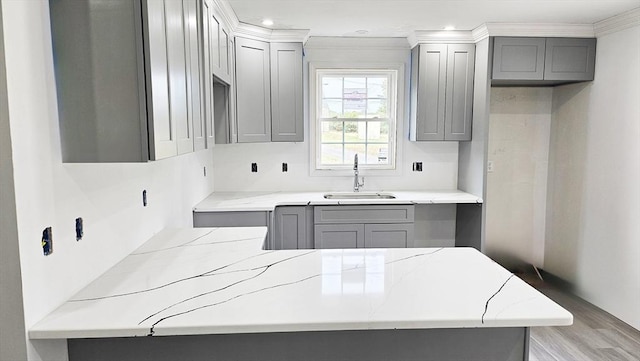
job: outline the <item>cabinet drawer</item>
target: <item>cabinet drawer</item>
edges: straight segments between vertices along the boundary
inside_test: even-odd
[[[239,227],[262,226],[269,226],[269,212],[263,211],[238,211],[234,212],[193,212],[194,227]]]
[[[330,223],[334,224],[359,223],[410,223],[414,222],[414,205],[390,205],[386,206],[376,205],[368,205],[366,206],[316,206],[314,210],[314,220],[315,224]]]

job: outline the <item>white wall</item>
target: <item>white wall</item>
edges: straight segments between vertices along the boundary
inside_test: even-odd
[[[544,252],[548,159],[553,87],[493,87],[491,91],[490,121],[488,143],[488,161],[492,163],[493,170],[488,172],[485,204],[486,208],[486,231],[485,252],[491,257],[506,266],[518,266],[522,264],[532,264],[540,268],[543,264]]]
[[[48,8],[48,1],[2,1],[9,114],[13,155],[18,236],[22,274],[25,321],[27,329],[162,228],[175,226],[186,227],[191,226],[191,207],[213,191],[213,157],[209,150],[145,164],[62,164],[60,147]],[[66,343],[51,345],[45,342],[31,342],[30,347],[30,359],[37,360],[46,347],[50,358],[64,358]],[[40,243],[43,228],[53,227],[54,253],[44,257]],[[76,217],[84,218],[85,236],[81,241],[75,242],[74,221]],[[144,188],[149,192],[149,207],[142,207],[141,193]],[[203,166],[208,168],[208,177],[203,176]]]
[[[308,77],[308,63],[359,64],[404,64],[405,76],[400,76],[398,93],[401,99],[405,99],[399,104],[398,135],[398,153],[397,172],[387,176],[373,176],[365,170],[360,171],[365,178],[364,190],[402,190],[457,189],[458,142],[408,142],[408,96],[410,61],[410,49],[406,39],[367,39],[311,38],[305,45],[304,71],[305,107],[305,141],[300,143],[265,143],[218,145],[214,150],[215,179],[216,191],[302,191],[306,190],[333,191],[347,191],[353,188],[353,175],[335,176],[310,176],[309,160],[311,143],[309,134]],[[412,172],[412,162],[423,162],[423,172]],[[251,173],[251,162],[258,162],[258,173]],[[283,173],[280,167],[283,162],[288,163],[288,173]]]
[[[554,89],[550,153],[549,190],[544,268],[548,271],[574,284],[580,296],[640,330],[640,101],[640,26],[636,26],[598,38],[595,79],[592,83],[563,86]]]

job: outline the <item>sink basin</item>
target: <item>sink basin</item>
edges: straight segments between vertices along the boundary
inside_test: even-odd
[[[332,193],[328,193],[324,194],[324,199],[396,199],[395,195],[390,193],[366,192],[336,192]]]

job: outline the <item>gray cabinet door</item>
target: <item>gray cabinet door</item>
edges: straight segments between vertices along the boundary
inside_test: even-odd
[[[494,49],[492,79],[501,80],[509,80],[513,79],[524,80],[542,80],[544,73],[545,51],[545,38],[496,37],[494,41]]]
[[[236,94],[236,117],[238,142],[269,142],[271,138],[271,115],[269,49],[269,44],[265,42],[242,38],[236,38],[235,46],[236,52],[235,88]]]
[[[290,206],[284,207],[276,207],[275,212],[275,221],[273,234],[274,238],[274,249],[293,249],[304,248],[307,233],[306,230],[307,225],[306,218],[306,207]]]
[[[204,44],[203,53],[203,76],[204,94],[203,98],[204,106],[204,118],[205,144],[206,148],[212,148],[215,143],[214,112],[213,81],[212,56],[211,27],[212,6],[209,1],[202,1],[202,43]]]
[[[580,81],[588,81],[594,79],[595,59],[596,39],[590,38],[547,38],[546,41],[544,79],[549,80]]]
[[[466,141],[471,140],[471,133],[473,101],[473,87],[475,56],[475,44],[449,44],[447,51],[446,100],[444,126],[444,140],[461,141]]]
[[[303,141],[303,130],[302,55],[302,43],[271,43],[270,55],[271,59],[271,124],[272,128],[271,141],[299,142]]]
[[[187,61],[185,49],[185,42],[184,11],[182,1],[165,1],[166,19],[167,43],[167,52],[169,75],[169,99],[171,120],[176,123],[176,134],[178,154],[188,153],[193,151],[192,127],[191,120],[188,114],[187,87]]]
[[[315,225],[314,240],[314,249],[333,249],[356,248],[364,248],[364,224],[340,224],[336,225],[323,224],[319,225]]]
[[[414,224],[399,223],[401,224],[365,224],[365,241],[364,248],[403,248],[412,247],[414,242]]]
[[[412,50],[412,80],[411,84],[412,104],[412,126],[412,140],[422,141],[427,140],[443,140],[445,132],[445,107],[447,64],[447,45],[438,44],[434,45],[420,45]]]
[[[150,55],[146,59],[148,71],[147,78],[147,83],[150,90],[147,94],[149,125],[150,159],[157,160],[177,155],[176,124],[171,121],[169,106],[169,93],[166,32],[165,25],[165,1],[149,1],[145,2],[147,9],[147,29],[145,29],[146,47],[145,52]]]
[[[192,124],[193,150],[197,151],[205,148],[206,136],[202,94],[203,90],[201,67],[201,50],[199,37],[201,36],[200,26],[202,21],[198,15],[197,0],[183,0],[184,11],[185,39],[185,50],[187,62],[187,87],[188,115]]]

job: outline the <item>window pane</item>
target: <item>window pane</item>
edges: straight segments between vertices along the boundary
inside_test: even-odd
[[[388,122],[370,121],[372,122],[368,122],[367,133],[367,141],[370,142],[377,142],[375,143],[382,142],[387,143],[389,140]]]
[[[367,88],[368,92],[367,97],[370,98],[388,98],[388,94],[387,90],[388,86],[388,81],[386,77],[376,78],[369,77],[367,80]]]
[[[392,105],[390,101],[394,98],[395,86],[393,73],[376,70],[359,70],[337,69],[333,71],[321,71],[319,92],[316,96],[320,114],[316,117],[319,144],[317,144],[319,155],[318,160],[323,167],[345,169],[353,164],[354,155],[358,154],[361,164],[374,168],[380,165],[389,165],[394,163],[392,145],[396,136],[389,131],[395,123],[394,114],[391,114]]]
[[[345,144],[345,164],[353,164],[355,154],[357,153],[359,158],[359,162],[366,163],[365,144]]]
[[[387,99],[369,99],[367,103],[367,118],[388,118]]]
[[[344,103],[344,111],[343,116],[346,118],[365,118],[366,100],[366,78],[344,78],[344,89],[343,93]]]
[[[342,144],[321,144],[321,164],[326,165],[338,165],[343,164],[342,161],[343,157],[342,156]]]
[[[366,87],[366,78],[364,77],[346,77],[344,78],[344,82],[345,94],[347,91],[347,89],[365,89]]]
[[[323,99],[322,104],[322,118],[333,118],[342,116],[342,101],[339,99]]]
[[[388,144],[369,144],[367,148],[366,164],[389,164],[388,153]]]
[[[322,98],[342,98],[342,77],[322,77]]]
[[[345,122],[344,126],[345,128],[345,142],[364,142],[366,138],[366,126],[365,122],[349,121],[351,122]]]
[[[342,131],[343,127],[343,123],[340,121],[322,121],[321,136],[321,143],[334,142],[343,142],[343,133]]]

